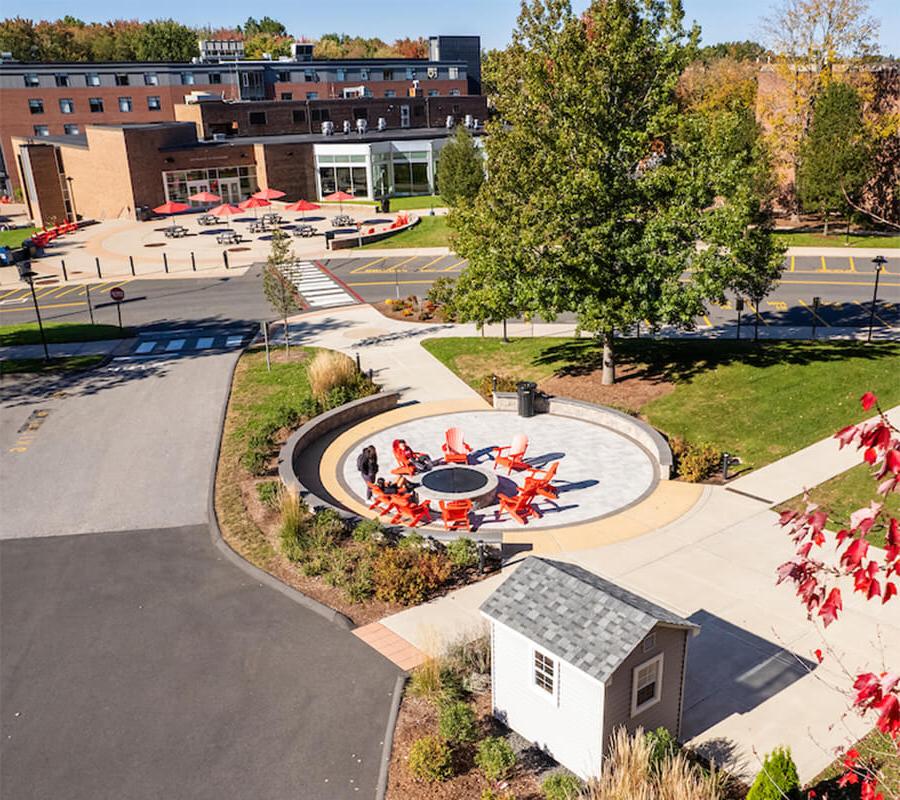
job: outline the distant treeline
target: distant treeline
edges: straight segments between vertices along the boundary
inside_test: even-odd
[[[247,58],[260,58],[267,53],[274,58],[290,55],[290,45],[295,39],[281,22],[268,17],[257,20],[251,17],[243,25],[213,29],[188,27],[170,19],[141,22],[134,20],[117,20],[105,23],[86,22],[70,15],[57,20],[36,22],[19,17],[0,21],[0,51],[11,53],[13,58],[22,61],[51,62],[156,61],[185,62],[199,55],[197,39],[243,39]],[[320,58],[427,57],[426,39],[397,39],[391,45],[376,37],[367,38],[329,32],[315,42],[315,56]]]

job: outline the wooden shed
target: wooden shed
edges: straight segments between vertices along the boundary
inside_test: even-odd
[[[695,624],[576,565],[531,556],[480,606],[491,627],[493,713],[497,718],[582,778],[598,775],[610,736],[617,727],[649,730],[664,726],[677,738],[680,733],[688,637],[700,631]]]

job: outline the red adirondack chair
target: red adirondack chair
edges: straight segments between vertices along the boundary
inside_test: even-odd
[[[503,511],[508,512],[513,519],[523,525],[527,524],[527,519],[532,516],[540,518],[542,514],[533,504],[535,493],[531,491],[520,490],[513,498],[502,494],[497,495],[500,505],[500,509],[497,513],[498,518]]]
[[[394,457],[399,465],[390,472],[396,475],[412,475],[416,474],[416,468],[410,461],[408,452],[401,446],[401,440],[398,439],[393,442],[392,447]]]
[[[395,495],[394,505],[398,512],[391,521],[392,524],[396,524],[401,521],[405,522],[409,527],[415,527],[421,522],[427,523],[431,522],[430,507],[430,500],[426,500],[417,504],[411,503],[408,496],[404,495]]]
[[[371,490],[372,494],[371,502],[369,506],[369,510],[377,510],[381,516],[392,511],[392,496],[386,494],[377,484],[369,483],[368,485]]]
[[[463,431],[455,426],[445,431],[445,442],[442,446],[444,461],[447,463],[468,463],[468,456],[472,449],[464,440]]]
[[[554,500],[558,498],[558,490],[551,484],[560,462],[556,461],[551,464],[547,469],[530,469],[531,474],[525,477],[523,491],[532,491],[536,494],[540,495],[549,499]]]
[[[499,467],[507,467],[507,474],[510,474],[512,470],[529,469],[530,465],[525,462],[523,458],[528,446],[528,439],[526,435],[522,434],[517,434],[512,439],[511,446],[493,447],[494,455],[494,467],[495,471]],[[509,451],[505,456],[502,451]]]
[[[440,500],[439,503],[442,519],[445,529],[450,530],[457,530],[463,528],[470,532],[473,530],[469,514],[474,506],[470,499],[460,500],[448,501]]]

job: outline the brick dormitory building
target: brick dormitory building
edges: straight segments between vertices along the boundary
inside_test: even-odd
[[[186,202],[189,195],[208,190],[235,204],[262,186],[281,189],[291,198],[316,199],[339,189],[367,199],[434,193],[437,155],[456,125],[465,124],[478,133],[488,111],[480,89],[480,46],[478,37],[431,37],[429,59],[312,60],[312,45],[296,43],[292,59],[254,61],[209,56],[190,63],[25,63],[4,59],[0,65],[0,181],[3,192],[20,191],[36,224],[75,219],[139,218],[145,210],[169,200]],[[201,43],[201,53],[218,43]]]

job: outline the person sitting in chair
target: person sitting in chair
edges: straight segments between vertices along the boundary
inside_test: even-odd
[[[397,445],[404,453],[409,462],[414,466],[417,471],[427,471],[431,469],[433,465],[432,461],[427,454],[414,451],[405,440],[399,439]]]

